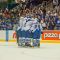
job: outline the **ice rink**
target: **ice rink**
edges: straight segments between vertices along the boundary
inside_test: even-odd
[[[60,44],[53,44],[41,43],[41,47],[39,48],[19,48],[16,43],[0,43],[0,60],[60,60]]]

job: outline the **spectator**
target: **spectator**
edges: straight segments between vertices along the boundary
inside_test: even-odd
[[[53,20],[49,20],[48,25],[48,30],[54,30],[55,26],[55,22]]]
[[[59,2],[58,4],[58,0],[53,0],[53,7],[54,9],[57,5],[58,7]]]
[[[57,30],[60,30],[60,19],[58,19],[56,23],[56,26]],[[60,18],[60,17],[59,16],[59,18]]]
[[[46,24],[44,20],[45,19],[41,20],[41,25],[43,29],[44,30],[48,29],[47,28]]]

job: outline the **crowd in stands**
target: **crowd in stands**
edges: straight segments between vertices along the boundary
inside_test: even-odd
[[[46,10],[46,8],[44,7],[36,7],[35,5],[35,7],[28,9],[30,8],[27,8],[19,10],[20,9],[16,10],[17,9],[9,11],[8,9],[3,9],[5,10],[0,9],[0,30],[11,30],[16,29],[17,26],[20,19],[20,17],[24,17],[24,18],[28,16],[30,16],[30,17],[35,19],[38,20],[38,21],[40,24],[41,29],[44,30],[60,30],[60,9],[56,7],[55,8],[55,9],[50,10]],[[59,7],[59,6],[58,5],[58,7]]]
[[[17,23],[19,19],[18,13],[19,14],[16,10],[15,12],[13,11],[9,11],[8,9],[2,10],[1,8],[0,13],[0,30],[12,30]]]
[[[39,24],[40,22],[40,27],[44,30],[60,30],[60,15],[59,17],[60,12],[56,13],[58,12],[53,10],[51,11],[46,11],[46,9],[44,7],[43,9],[34,7],[33,9],[26,9],[21,11],[20,16],[21,17],[22,16],[26,17],[27,15],[37,20],[38,20]],[[58,13],[59,13],[59,14],[58,15]]]

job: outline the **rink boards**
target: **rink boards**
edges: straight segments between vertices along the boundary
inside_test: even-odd
[[[42,39],[41,42],[47,43],[45,42],[50,43],[60,43],[60,30],[44,30],[42,35]]]
[[[43,43],[60,43],[60,31],[56,31],[58,30],[52,31],[53,30],[49,31],[43,31],[43,34],[41,35],[40,42]],[[7,42],[5,41],[10,42],[16,42],[16,32],[13,30],[1,30],[0,33],[0,42]]]

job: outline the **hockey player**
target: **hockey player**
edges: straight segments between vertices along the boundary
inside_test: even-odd
[[[33,24],[31,28],[33,34],[32,39],[33,37],[33,46],[37,46],[40,47],[40,38],[41,32],[39,23],[37,18],[35,16],[31,19],[34,20],[32,22]]]
[[[40,42],[39,39],[40,39],[40,32],[42,32],[40,31],[40,26],[38,25],[39,23],[38,23],[38,19],[34,17],[34,18],[32,18],[30,16],[27,16],[27,17],[22,17],[20,18],[20,23],[19,24],[21,24],[22,23],[22,25],[20,25],[19,29],[18,29],[18,34],[20,38],[20,42],[19,43],[21,43],[22,46],[22,43],[25,43],[26,46],[30,46],[31,45],[31,40],[33,38],[33,40],[32,43],[34,44],[32,46],[40,46]],[[34,40],[36,40],[34,41]],[[35,42],[36,41],[36,43]],[[21,18],[22,18],[22,19]],[[38,26],[39,26],[39,27]],[[39,44],[39,45],[38,45]]]
[[[26,34],[25,34],[25,44],[26,46],[30,46],[30,42],[31,42],[31,31],[30,31],[31,25],[32,25],[31,17],[30,16],[28,16],[25,18],[26,19],[25,28],[24,29],[26,31]],[[27,18],[27,19],[26,18]]]
[[[34,38],[33,46],[38,46],[39,48],[40,44],[40,39],[41,31],[39,26],[37,25],[35,25],[35,31],[33,33],[33,40]]]
[[[20,17],[20,19],[18,23],[17,30],[16,28],[17,39],[18,47],[19,45],[19,40],[21,40],[22,34],[21,30],[23,23],[24,18],[23,15]]]

